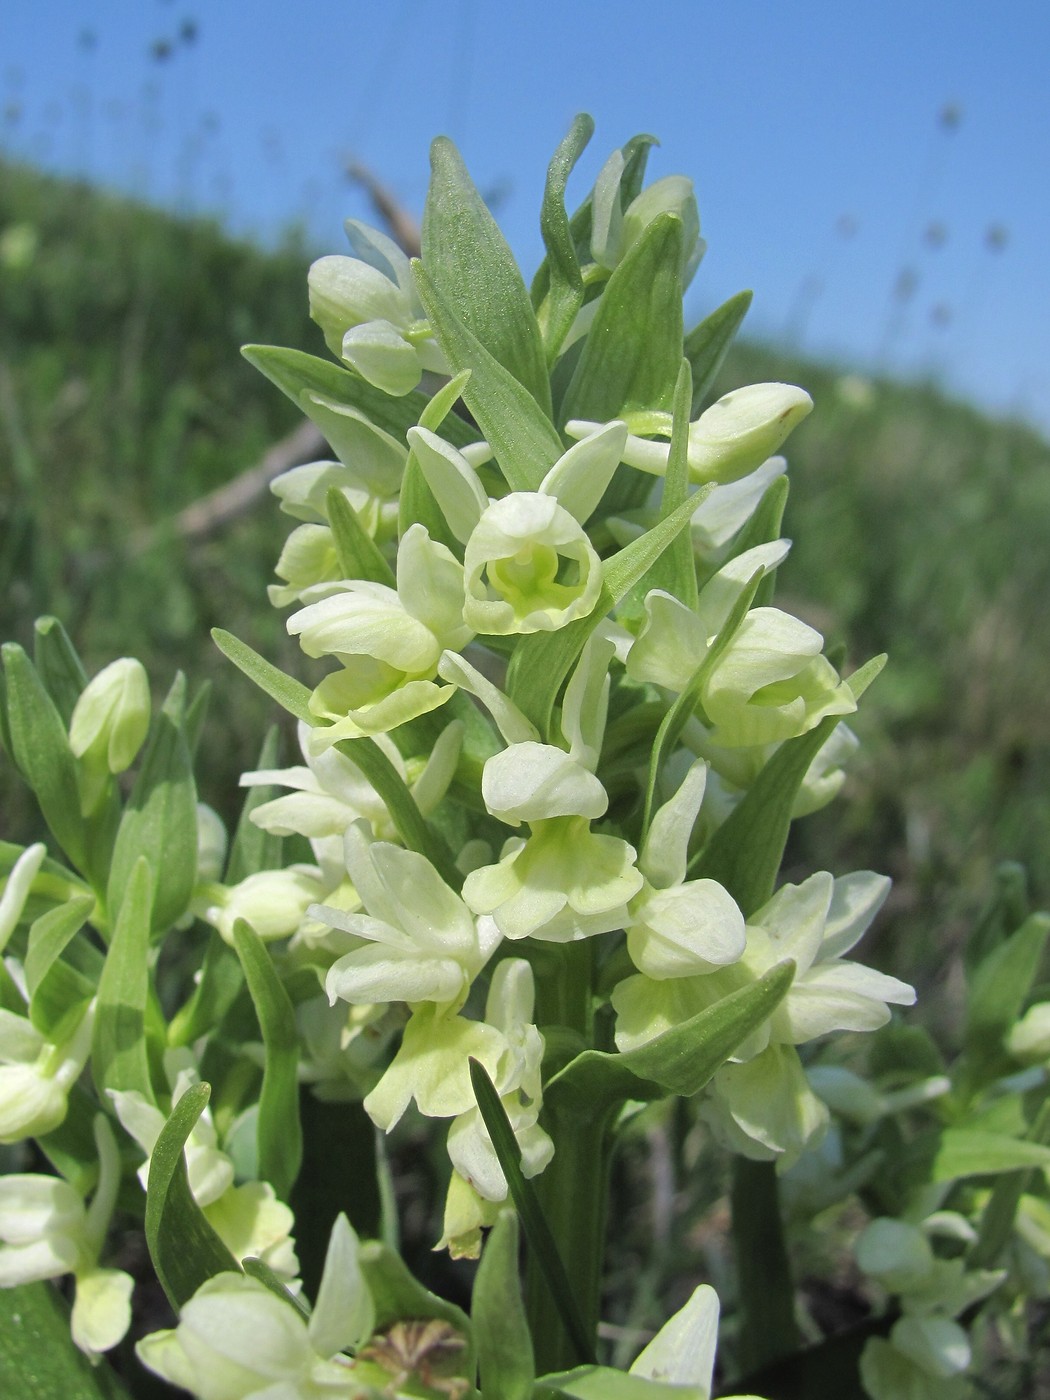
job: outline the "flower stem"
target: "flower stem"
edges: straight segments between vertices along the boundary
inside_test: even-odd
[[[799,1336],[795,1315],[795,1294],[783,1231],[774,1164],[739,1157],[734,1161],[731,1199],[732,1209],[732,1232],[739,1285],[741,1319],[739,1349],[740,1370],[756,1370],[799,1349]]]

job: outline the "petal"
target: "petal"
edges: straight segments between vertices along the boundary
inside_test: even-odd
[[[511,825],[573,815],[596,819],[608,809],[608,798],[604,788],[596,776],[556,746],[534,742],[514,744],[486,761],[482,779],[482,793],[488,812]]]
[[[737,904],[723,887],[713,880],[700,879],[665,890],[650,891],[632,905],[632,923],[628,930],[628,947],[632,960],[639,971],[654,979],[694,976],[737,961],[744,953],[746,942],[744,918]]]
[[[376,1317],[374,1303],[359,1263],[359,1240],[346,1215],[340,1212],[332,1227],[316,1304],[309,1323],[309,1338],[314,1351],[323,1358],[328,1358],[368,1338],[374,1329]]]
[[[454,536],[465,545],[490,501],[476,473],[462,453],[435,433],[417,426],[408,430],[407,436],[429,486]]]
[[[131,1322],[131,1297],[135,1280],[129,1275],[116,1269],[96,1269],[77,1276],[75,1297],[71,1315],[71,1333],[74,1343],[89,1356],[97,1355],[117,1345],[127,1333]]]

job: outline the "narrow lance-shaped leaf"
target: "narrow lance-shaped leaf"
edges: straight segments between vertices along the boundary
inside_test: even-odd
[[[943,1183],[970,1176],[996,1174],[1031,1167],[1047,1169],[1050,1165],[1050,1146],[1005,1134],[961,1128],[946,1129],[941,1133],[933,1160],[930,1178],[933,1182]]]
[[[448,1322],[465,1337],[467,1345],[463,1357],[463,1369],[468,1372],[474,1363],[474,1344],[470,1321],[461,1309],[428,1290],[416,1280],[399,1254],[380,1241],[374,1240],[362,1242],[358,1255],[359,1263],[374,1304],[376,1329],[382,1330],[397,1321],[409,1318],[439,1318]]]
[[[965,1037],[966,1060],[964,1080],[969,1086],[991,1078],[1010,1064],[1002,1046],[1005,1036],[1019,1017],[1040,966],[1050,930],[1050,914],[1040,912],[1032,915],[1004,942],[993,949],[971,974],[968,984]]]
[[[471,1313],[477,1347],[482,1393],[498,1397],[502,1400],[530,1400],[535,1374],[532,1342],[522,1296],[519,1269],[519,1237],[517,1217],[509,1210],[501,1213],[488,1236],[473,1286]]]
[[[367,736],[355,739],[341,741],[334,746],[353,762],[365,776],[386,805],[399,834],[407,847],[425,856],[449,885],[458,891],[462,886],[463,877],[456,867],[452,855],[442,838],[423,817],[403,779],[377,744]]]
[[[75,760],[70,749],[66,730],[58,710],[25,652],[18,644],[8,643],[2,647],[9,743],[13,759],[36,796],[42,813],[52,833],[75,867],[86,875],[85,829],[81,814]]]
[[[670,409],[682,357],[683,337],[681,276],[682,225],[677,216],[663,212],[647,226],[609,278],[583,352],[561,409],[561,420],[578,419],[607,422],[632,409]]]
[[[422,225],[422,256],[428,273],[466,329],[521,383],[544,412],[550,415],[550,391],[539,328],[521,274],[506,241],[478,193],[454,144],[441,136],[431,146],[431,176]]]
[[[709,394],[731,344],[753,300],[753,292],[746,290],[735,295],[712,312],[685,336],[684,352],[691,365],[693,377],[691,409],[690,416],[694,418],[699,414]]]
[[[419,293],[452,371],[472,371],[462,394],[483,435],[490,444],[512,490],[536,490],[549,469],[563,453],[562,443],[548,416],[525,387],[482,344],[461,321],[450,303],[419,262],[413,264]]]
[[[789,492],[789,482],[787,476],[783,474],[774,478],[765,491],[757,508],[738,536],[733,549],[734,555],[739,555],[754,547],[780,539],[781,527]],[[776,585],[777,571],[771,568],[761,579],[753,601],[754,608],[772,605]]]
[[[94,907],[93,897],[80,897],[55,907],[35,920],[30,929],[24,972],[29,999],[29,1018],[33,1026],[49,1039],[73,1006],[89,1000],[95,993],[97,983],[61,955],[86,922]]]
[[[302,683],[287,675],[262,657],[247,644],[225,630],[217,628],[210,633],[217,646],[246,676],[294,717],[312,726],[318,721],[309,708],[310,691]]]
[[[1025,868],[1017,862],[1003,862],[996,867],[991,894],[964,946],[964,961],[967,973],[971,973],[992,951],[1023,923],[1029,912],[1028,879]]]
[[[211,699],[212,690],[211,681],[205,681],[198,688],[193,697],[186,706],[184,724],[184,737],[192,761],[197,753],[206,722]]]
[[[245,795],[229,852],[223,879],[226,885],[235,885],[248,876],[264,870],[280,869],[283,838],[266,831],[251,820],[252,811],[278,795],[277,785],[253,785],[245,788]],[[270,726],[265,736],[256,766],[259,771],[273,770],[278,766],[279,744],[279,732],[276,726]]]
[[[173,1109],[158,1138],[151,1156],[145,1217],[146,1240],[157,1276],[172,1306],[178,1311],[209,1278],[221,1272],[240,1272],[240,1266],[204,1216],[191,1193],[183,1154],[187,1139],[208,1102],[211,1090],[206,1082],[190,1087]]]
[[[743,799],[689,865],[690,876],[715,879],[731,893],[747,918],[770,899],[786,842],[795,798],[812,761],[839,721],[838,716],[829,716],[808,733],[783,744],[768,761]],[[847,681],[856,700],[884,666],[885,655],[871,659]]]
[[[538,317],[543,337],[548,365],[553,364],[584,300],[584,286],[573,232],[565,205],[565,194],[568,178],[593,133],[594,121],[588,114],[579,114],[574,121],[549,164],[540,219],[541,231],[547,251],[547,258],[534,284],[533,295],[539,291]]]
[[[129,1395],[105,1360],[94,1365],[73,1343],[70,1331],[70,1307],[49,1281],[0,1289],[0,1393],[18,1400],[124,1400],[129,1400]]]
[[[564,1327],[582,1362],[594,1362],[593,1350],[556,1243],[531,1182],[523,1174],[520,1161],[520,1150],[502,1102],[485,1069],[478,1061],[470,1059],[470,1074],[478,1107],[503,1172],[529,1244],[545,1277],[558,1308]]]
[[[341,491],[334,487],[329,489],[326,499],[326,512],[333,536],[342,577],[349,580],[363,580],[393,587],[397,586],[394,573],[373,540],[363,528],[353,507]]]
[[[293,1006],[263,943],[243,919],[234,923],[234,941],[263,1036],[265,1058],[257,1124],[258,1158],[261,1176],[271,1184],[280,1199],[287,1201],[301,1164],[302,1143],[297,1072],[299,1053],[299,1039]]]
[[[185,678],[179,675],[154,723],[144,756],[117,833],[107,889],[107,907],[111,923],[117,918],[136,861],[145,856],[154,878],[152,923],[154,935],[165,931],[181,918],[189,906],[196,877],[197,847],[196,792],[189,749],[184,732]]]
[[[1033,1187],[1034,1170],[1030,1168],[999,1175],[980,1214],[977,1237],[967,1254],[967,1269],[993,1268],[1010,1241],[1019,1204],[1023,1195]],[[1050,1102],[1044,1101],[1037,1113],[1028,1138],[1031,1142],[1044,1146],[1050,1145]]]
[[[673,407],[673,423],[668,462],[658,516],[663,519],[672,514],[687,499],[689,484],[688,453],[688,436],[691,395],[691,374],[688,361],[683,358],[675,388]],[[683,529],[654,563],[635,587],[632,594],[641,600],[650,589],[658,588],[670,593],[690,609],[695,609],[698,594],[695,560],[689,531]]]
[[[545,1103],[563,1112],[566,1103],[587,1114],[607,1112],[628,1100],[644,1101],[676,1094],[688,1097],[700,1092],[741,1043],[768,1019],[787,993],[794,979],[795,963],[787,961],[777,965],[752,984],[734,992],[694,1016],[631,1051],[618,1054],[589,1050],[578,1056],[552,1079],[545,1090]]]
[[[92,1044],[92,1072],[100,1100],[105,1103],[107,1090],[138,1091],[150,1102],[154,1101],[146,1045],[145,1016],[149,993],[149,967],[152,885],[150,868],[144,856],[135,862],[120,908],[99,985]]]
[[[363,412],[376,426],[398,438],[403,438],[408,428],[417,423],[428,402],[427,396],[417,390],[400,397],[390,396],[353,373],[330,362],[297,350],[249,344],[240,353],[310,417],[311,403],[303,394],[315,393]],[[451,414],[443,427],[442,435],[457,446],[463,446],[477,439],[472,426]]]
[[[68,944],[84,925],[94,909],[94,901],[90,896],[72,897],[72,899],[48,911],[35,920],[30,929],[24,968],[26,987],[31,1001],[49,972]]]
[[[88,678],[80,658],[59,619],[51,616],[45,616],[36,620],[34,627],[34,664],[65,725],[69,724],[77,699],[87,684]]]
[[[244,975],[237,955],[215,930],[209,939],[203,963],[189,998],[172,1019],[168,1027],[167,1042],[170,1047],[189,1045],[219,1025],[236,1000],[244,985]]]

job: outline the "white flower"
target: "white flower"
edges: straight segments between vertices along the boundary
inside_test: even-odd
[[[225,1273],[209,1278],[183,1307],[177,1328],[150,1334],[135,1347],[141,1362],[157,1375],[205,1400],[349,1400],[361,1391],[353,1380],[350,1359],[340,1353],[363,1342],[372,1332],[376,1311],[359,1265],[357,1237],[345,1216],[340,1214],[333,1228],[317,1302],[308,1323],[299,1311],[255,1279],[241,1274]]]
[[[57,1043],[49,1041],[26,1019],[0,1007],[0,1143],[13,1143],[28,1137],[41,1137],[58,1127],[65,1120],[69,1092],[83,1069],[90,1052],[94,1002],[86,1005],[63,1040]]]
[[[523,959],[506,959],[495,968],[486,1004],[485,1023],[499,1030],[517,1055],[506,1059],[503,1067],[506,1072],[495,1086],[507,1113],[520,1150],[523,1175],[530,1178],[542,1172],[553,1156],[554,1144],[538,1122],[542,1096],[540,1072],[545,1040],[532,1022],[534,1011],[534,986],[531,966]],[[479,1109],[474,1107],[456,1117],[449,1129],[448,1152],[457,1173],[484,1198],[491,1201],[505,1201],[509,1187]]]
[[[663,590],[652,590],[645,599],[646,620],[626,662],[629,676],[682,693],[699,666],[711,655],[699,692],[699,709],[710,728],[709,743],[714,747],[731,748],[773,744],[806,733],[828,715],[852,713],[857,707],[852,693],[822,653],[822,635],[792,616],[770,606],[750,609],[717,653],[714,647],[748,581],[759,568],[775,568],[787,554],[787,541],[777,541],[746,551],[721,568],[702,589],[694,610]]]
[[[475,920],[468,906],[442,879],[423,855],[371,838],[364,822],[355,822],[346,833],[346,865],[366,912],[346,912],[319,905],[309,911],[315,918],[366,941],[365,945],[337,959],[326,976],[326,989],[332,1003],[338,998],[357,1004],[400,1001],[411,1003],[432,1002],[457,1008],[464,1002],[471,984],[499,943],[499,934],[490,920]]]
[[[0,1288],[75,1274],[76,1288],[70,1328],[75,1344],[91,1358],[117,1344],[125,1335],[131,1320],[130,1299],[134,1282],[126,1272],[100,1267],[98,1262],[119,1188],[121,1171],[119,1153],[103,1114],[95,1118],[94,1130],[99,1159],[99,1179],[91,1205],[86,1207],[80,1195],[66,1182],[58,1178],[33,1174],[0,1176]]]
[[[353,760],[333,746],[316,744],[317,731],[301,722],[297,734],[306,766],[243,773],[240,786],[284,786],[293,791],[256,807],[251,814],[252,823],[277,836],[298,834],[307,837],[326,880],[336,885],[345,872],[344,835],[352,823],[360,817],[368,821],[376,837],[393,842],[398,836],[386,805]],[[374,740],[411,791],[422,815],[429,815],[444,796],[454,774],[463,734],[462,724],[455,721],[445,727],[424,766],[414,762],[412,773],[393,741],[385,734],[376,735]]]
[[[468,458],[433,433],[421,428],[409,429],[408,438],[454,535],[464,544],[465,621],[476,633],[515,634],[554,630],[594,610],[602,585],[601,564],[582,525],[596,507],[619,462],[626,435],[626,425],[615,421],[568,450],[549,470],[536,491],[516,491],[490,502]]]
[[[654,979],[688,976],[738,961],[745,949],[745,921],[736,903],[722,886],[710,879],[685,880],[689,839],[704,795],[708,766],[700,759],[692,765],[674,796],[654,814],[637,864],[647,882],[631,903],[627,932],[630,957],[639,971]]]
[[[739,388],[723,396],[689,426],[687,452],[690,479],[695,483],[733,482],[752,473],[777,451],[791,431],[813,409],[810,395],[798,387],[778,383],[762,383]],[[663,435],[664,440],[629,434],[623,450],[623,461],[651,475],[664,476],[670,454],[671,414],[664,412],[647,412],[636,416],[640,431]],[[584,440],[603,426],[583,420],[571,420],[565,430],[569,436]]]
[[[150,725],[151,705],[148,677],[142,664],[133,658],[121,658],[107,666],[90,681],[78,698],[70,720],[69,741],[72,752],[80,761],[78,776],[81,792],[81,807],[85,816],[95,809],[111,774],[123,773],[131,766],[146,737]]]
[[[204,1208],[220,1198],[232,1185],[234,1177],[233,1161],[218,1148],[218,1139],[210,1109],[206,1107],[191,1131],[185,1150],[185,1156],[190,1189],[198,1204]],[[112,1090],[108,1092],[121,1125],[147,1156],[137,1172],[144,1192],[147,1186],[151,1156],[166,1120],[165,1114],[138,1091]],[[189,1051],[170,1051],[165,1057],[165,1068],[174,1079],[172,1106],[200,1079]]]
[[[245,920],[261,940],[268,942],[291,936],[299,929],[310,906],[329,891],[320,868],[307,865],[294,865],[285,869],[260,871],[248,876],[233,886],[225,886],[217,882],[200,884],[194,893],[194,907],[199,916],[218,930],[223,939],[232,946],[234,925],[239,918]]]
[[[344,225],[356,257],[329,256],[316,261],[309,271],[310,314],[323,330],[331,352],[348,363],[370,383],[392,395],[401,396],[416,388],[424,368],[446,374],[447,365],[427,322],[416,290],[409,260],[397,245],[382,233],[350,219]]]
[[[326,741],[385,732],[446,702],[454,692],[434,683],[439,658],[446,647],[457,651],[471,639],[472,631],[464,622],[463,568],[445,546],[431,540],[423,525],[414,524],[407,530],[398,548],[396,589],[366,581],[346,581],[326,597],[303,608],[288,619],[288,632],[299,636],[302,649],[312,657],[332,656],[342,663],[342,669],[327,676],[313,692],[310,704],[314,714],[333,722],[323,731]]]

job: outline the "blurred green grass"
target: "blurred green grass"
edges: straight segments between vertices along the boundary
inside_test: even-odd
[[[298,656],[263,593],[288,525],[268,500],[215,538],[189,546],[163,525],[187,505],[245,470],[298,421],[294,409],[238,356],[244,342],[285,344],[325,353],[306,312],[307,248],[293,237],[276,252],[230,240],[214,222],[182,219],[0,162],[0,479],[0,636],[30,644],[34,617],[49,611],[62,619],[92,669],[123,653],[141,656],[161,693],[178,667],[215,686],[202,757],[202,795],[226,814],[235,809],[237,774],[251,764],[272,709],[213,649],[207,630],[221,623],[291,670]],[[801,383],[813,393],[817,409],[787,445],[792,486],[785,529],[797,543],[780,573],[778,599],[846,647],[852,665],[884,649],[892,658],[856,725],[864,740],[843,800],[797,825],[785,874],[872,866],[895,876],[894,910],[874,956],[903,976],[922,976],[949,950],[989,887],[993,866],[1004,857],[1027,863],[1037,899],[1050,899],[1050,708],[1046,701],[1050,636],[1050,447],[1031,431],[946,399],[932,386],[876,382],[744,340],[729,356],[719,389],[767,378]],[[24,840],[35,830],[28,804],[6,764],[0,772],[3,835]],[[139,550],[135,541],[156,526],[152,546]]]

